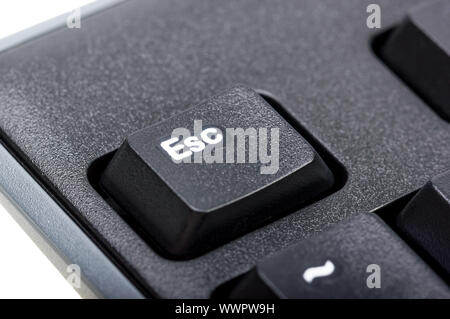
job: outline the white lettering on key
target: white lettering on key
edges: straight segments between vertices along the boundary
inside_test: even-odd
[[[185,138],[181,143],[177,143],[181,140],[177,137],[173,137],[165,141],[161,142],[161,146],[171,157],[174,161],[179,161],[190,156],[194,153],[200,152],[204,150],[207,144],[217,144],[221,142],[223,138],[223,136],[220,131],[216,128],[207,128],[201,132],[200,139],[196,136],[192,136]],[[186,146],[189,150],[182,151]],[[179,144],[172,145],[176,143]]]
[[[207,164],[218,163],[236,164],[256,163],[261,163],[260,174],[276,174],[279,169],[279,162],[280,130],[278,127],[266,128],[225,128],[224,134],[219,128],[215,127],[202,128],[202,120],[194,120],[194,135],[188,128],[180,127],[173,129],[172,133],[170,138],[160,143],[164,152],[168,154],[174,163],[192,163]]]
[[[303,278],[307,283],[311,283],[315,278],[324,277],[331,275],[334,271],[335,269],[335,265],[329,260],[327,260],[323,266],[311,267],[306,269],[303,274]]]
[[[208,128],[204,130],[203,130],[200,135],[202,139],[205,143],[212,144],[217,144],[221,142],[223,138],[222,134],[220,134],[216,128]],[[215,135],[215,138],[210,138],[212,137],[208,136],[208,133],[211,133],[211,135]]]
[[[205,143],[201,142],[196,136],[193,136],[186,138],[184,141],[185,146],[189,148],[191,152],[199,152],[205,149]]]
[[[161,146],[174,160],[179,161],[183,159],[192,155],[192,151],[187,151],[180,153],[179,152],[179,151],[184,149],[184,145],[182,144],[178,144],[174,146],[170,146],[173,144],[179,141],[179,137],[174,137],[167,140],[165,141],[160,144]]]

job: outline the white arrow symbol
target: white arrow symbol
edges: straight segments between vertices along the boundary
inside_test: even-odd
[[[304,271],[303,275],[303,279],[308,283],[311,283],[315,278],[328,276],[332,274],[334,272],[335,268],[334,264],[329,260],[327,260],[323,266],[313,267],[308,268]]]

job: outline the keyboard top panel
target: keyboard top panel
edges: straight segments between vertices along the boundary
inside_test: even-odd
[[[83,20],[80,30],[62,28],[0,54],[0,126],[3,137],[35,171],[45,184],[87,229],[150,290],[162,297],[207,297],[217,285],[245,272],[270,253],[277,251],[354,213],[370,211],[420,187],[432,177],[450,168],[450,124],[442,119],[376,57],[371,48],[372,38],[380,32],[365,28],[366,8],[371,1],[264,0],[230,1],[183,0],[156,0],[152,1],[128,1]],[[107,204],[88,182],[87,169],[94,160],[118,148],[126,137],[138,130],[173,116],[238,83],[273,93],[289,113],[342,163],[348,174],[347,183],[341,190],[313,204],[192,260],[180,262],[162,258]],[[409,9],[423,1],[400,0],[395,1],[378,1],[382,9],[383,29],[400,22]]]

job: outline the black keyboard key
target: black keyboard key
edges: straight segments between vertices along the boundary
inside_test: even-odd
[[[403,232],[437,262],[444,270],[450,279],[450,171],[437,176],[427,183],[413,198],[410,202],[400,214],[397,221],[398,225]]]
[[[230,293],[230,298],[391,298],[450,298],[449,288],[378,216],[371,214],[359,214],[329,229],[262,261],[241,280]]]
[[[450,121],[450,0],[440,0],[422,5],[412,10],[402,24],[389,37],[381,52],[383,57],[392,68],[436,109],[439,114]]]
[[[101,179],[102,186],[119,204],[123,209],[134,217],[159,246],[167,253],[174,257],[186,258],[200,254],[288,212],[294,207],[311,200],[330,189],[334,180],[332,173],[312,147],[263,99],[253,90],[238,86],[162,123],[146,128],[130,136],[117,152],[105,171]],[[211,154],[218,156],[212,164]],[[250,138],[240,134],[245,131]],[[177,134],[173,134],[174,129],[178,130]]]

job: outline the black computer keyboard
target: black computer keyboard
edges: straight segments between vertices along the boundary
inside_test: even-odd
[[[380,9],[380,28],[368,22],[372,1],[348,0],[231,0],[155,0],[151,1],[108,1],[82,12],[80,28],[70,28],[65,23],[0,46],[0,159],[0,190],[19,207],[22,213],[67,263],[79,265],[85,287],[99,297],[120,298],[450,298],[450,0],[379,0],[374,10]]]

